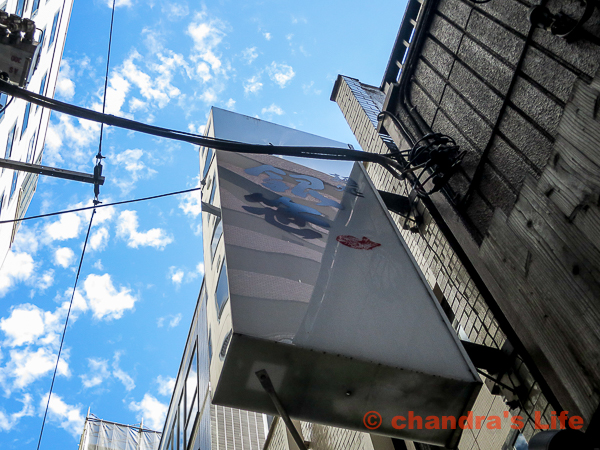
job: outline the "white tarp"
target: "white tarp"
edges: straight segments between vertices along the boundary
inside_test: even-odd
[[[161,433],[159,432],[143,429],[138,426],[125,425],[108,422],[96,418],[88,417],[85,425],[80,444],[79,450],[157,450],[161,439]]]

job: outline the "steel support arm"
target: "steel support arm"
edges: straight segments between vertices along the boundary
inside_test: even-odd
[[[104,185],[105,177],[101,176],[96,179],[93,174],[90,174],[62,169],[39,165],[27,163],[0,158],[0,167],[21,171],[50,176],[93,184]]]

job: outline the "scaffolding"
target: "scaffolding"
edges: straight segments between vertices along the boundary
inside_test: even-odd
[[[160,442],[162,433],[144,428],[143,423],[143,419],[141,424],[127,425],[101,420],[92,414],[88,413],[80,441],[79,450],[157,450]]]

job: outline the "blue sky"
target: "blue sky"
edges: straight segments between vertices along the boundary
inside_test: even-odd
[[[328,99],[338,72],[378,86],[404,10],[404,2],[303,1],[227,1],[199,3],[117,0],[107,112],[170,128],[202,132],[212,105],[358,146],[338,107]],[[87,409],[102,419],[124,423],[144,422],[148,427],[161,429],[201,282],[203,270],[198,196],[192,194],[98,210],[85,257],[41,449],[75,448]],[[35,448],[67,307],[90,214],[80,213],[23,223],[0,277],[0,448]],[[193,146],[111,128],[105,131],[103,148],[106,182],[99,199],[106,203],[190,188],[198,185],[198,152]],[[56,99],[95,109],[101,108],[110,14],[107,0],[75,1],[56,95]],[[43,164],[91,173],[98,144],[99,126],[53,113]],[[43,178],[27,215],[57,211],[91,203],[94,194],[90,185]]]

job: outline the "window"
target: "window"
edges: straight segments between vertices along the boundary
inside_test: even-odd
[[[26,160],[25,162],[29,163],[33,163],[35,161],[33,161],[35,154],[35,145],[37,133],[34,133],[30,140],[29,144],[28,149]]]
[[[29,101],[26,107],[23,119],[23,123],[21,133],[21,137],[22,137],[26,130],[28,126],[29,116],[30,114],[31,104]]]
[[[527,441],[523,435],[519,432],[515,441],[514,444],[513,448],[516,450],[527,450],[528,446],[528,445]]]
[[[39,95],[44,95],[46,83],[47,77],[47,72],[43,77],[41,81],[39,92]]]
[[[209,359],[209,363],[212,359],[212,337],[211,332],[209,329],[208,336],[208,345]]]
[[[16,190],[17,183],[18,179],[18,171],[14,171],[11,186],[9,198],[9,202],[12,200],[14,193]]]
[[[54,17],[54,18],[49,39],[48,47],[50,48],[54,42],[55,37],[56,33],[57,24],[58,24],[59,13],[58,11]]]
[[[184,435],[184,397],[182,396],[179,407],[179,421],[178,444],[178,450],[184,450],[185,448]]]
[[[191,415],[192,410],[198,384],[197,360],[196,353],[196,348],[194,348],[192,361],[188,370],[186,381],[186,410],[187,408],[186,422],[189,422]]]
[[[18,16],[22,17],[23,15],[24,6],[25,0],[18,0],[15,14]]]
[[[45,90],[47,78],[48,73],[45,73],[41,80],[39,92],[38,91],[39,95],[45,95]],[[36,110],[37,112],[38,105],[36,105]],[[39,59],[38,60],[39,62]]]
[[[12,154],[13,145],[15,132],[16,132],[16,123],[12,128],[8,135],[5,153],[4,159],[10,159]]]
[[[215,255],[216,250],[221,237],[223,233],[223,222],[219,219],[218,225],[215,227],[211,242],[211,261],[214,261]]]
[[[206,177],[212,160],[213,150],[214,149],[209,148],[207,154],[207,155],[204,161],[203,173],[202,177],[203,181]]]
[[[213,183],[209,200],[209,202],[212,206],[213,204],[213,203],[216,191],[217,182],[216,177],[213,182]]]
[[[39,8],[40,0],[34,0],[33,2],[32,11],[31,15],[33,16],[37,11]]]
[[[40,55],[44,45],[45,39],[46,29],[45,28],[41,30],[41,33],[39,37],[39,41]],[[38,60],[39,62],[39,59]]]
[[[0,197],[0,216],[4,205],[4,193],[2,193],[2,195]]]
[[[216,296],[217,311],[219,320],[225,304],[229,297],[228,280],[226,264],[225,261],[222,266],[217,285],[216,293],[215,298]]]
[[[1,93],[0,96],[0,118],[2,118],[4,116],[5,112],[5,107],[7,106],[8,98],[7,94],[3,93]]]

